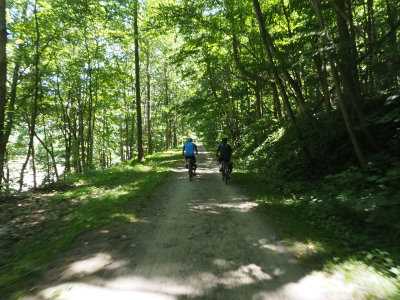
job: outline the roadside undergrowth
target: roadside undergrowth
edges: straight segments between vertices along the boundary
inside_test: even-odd
[[[259,207],[269,222],[294,255],[310,272],[321,271],[327,276],[333,276],[341,278],[357,287],[357,297],[361,299],[400,299],[400,248],[397,239],[389,232],[372,224],[361,222],[357,215],[351,215],[343,209],[341,214],[337,213],[338,209],[333,207],[327,212],[325,205],[318,205],[319,201],[312,201],[312,208],[309,201],[302,201],[303,197],[309,199],[311,194],[316,198],[320,198],[314,189],[307,193],[286,193],[282,190],[276,188],[277,182],[269,184],[260,180],[257,176],[237,169],[234,174],[235,181],[244,189],[254,201],[258,202]]]
[[[49,268],[57,254],[61,252],[78,236],[86,231],[115,222],[133,222],[137,214],[151,200],[151,196],[156,188],[167,179],[172,169],[182,160],[177,151],[164,152],[147,157],[145,162],[141,163],[134,161],[122,163],[103,170],[92,170],[79,175],[71,176],[64,180],[35,192],[31,191],[10,199],[4,199],[0,204],[0,247],[0,288],[3,299],[15,298],[24,293],[24,289],[29,286],[29,282],[38,273]]]

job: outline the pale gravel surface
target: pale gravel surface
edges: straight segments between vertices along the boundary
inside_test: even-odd
[[[185,169],[178,168],[165,185],[156,192],[153,198],[153,205],[145,209],[143,219],[120,228],[106,228],[81,237],[60,259],[59,267],[49,271],[43,276],[42,281],[27,299],[110,299],[114,300],[125,299],[297,299],[301,300],[340,299],[354,299],[354,287],[343,283],[341,278],[327,277],[321,273],[307,273],[274,233],[255,206],[234,183],[234,173],[231,183],[227,186],[223,184],[214,159],[202,147],[198,157],[198,175],[190,183]]]

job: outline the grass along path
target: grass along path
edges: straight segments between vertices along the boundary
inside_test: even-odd
[[[137,235],[127,234],[127,225],[136,222],[137,213],[145,206],[156,188],[167,178],[172,167],[181,162],[181,155],[174,153],[164,153],[147,158],[146,163],[133,165],[123,164],[101,171],[93,171],[74,177],[52,189],[43,190],[39,193],[27,194],[24,197],[1,203],[0,224],[0,283],[1,299],[12,299],[23,295],[39,281],[37,277],[42,271],[51,269],[65,249],[74,243],[73,249],[82,251],[72,258],[81,257],[83,261],[107,261],[107,257],[97,256],[90,257],[90,253],[100,253],[101,245],[91,246],[96,252],[87,251],[91,243],[102,239],[114,242],[122,239],[128,239],[126,243],[112,244],[114,248],[133,243],[136,255],[140,249],[134,239]],[[250,175],[234,171],[232,185],[240,184],[253,199],[258,202],[265,216],[286,245],[311,273],[322,271],[328,276],[349,282],[357,287],[356,299],[399,299],[398,252],[398,247],[392,247],[380,237],[358,231],[351,223],[345,224],[338,221],[334,224],[317,218],[309,218],[308,208],[292,196],[284,197],[281,192],[276,193]],[[95,274],[107,278],[107,273],[97,273],[94,269]],[[217,226],[231,226],[230,221],[225,224],[213,224]],[[198,184],[203,182],[205,178],[197,178]],[[215,221],[216,216],[211,214],[211,219]],[[109,234],[100,235],[109,229]],[[185,180],[183,186],[190,187]],[[169,243],[165,249],[170,249]],[[52,272],[45,272],[51,276]]]
[[[398,239],[387,238],[385,230],[372,224],[361,224],[357,218],[349,212],[343,211],[341,215],[336,215],[332,209],[330,215],[326,213],[327,209],[322,201],[318,201],[312,207],[300,198],[311,195],[289,195],[283,191],[278,190],[259,180],[255,176],[242,171],[238,171],[234,174],[235,182],[245,190],[253,201],[257,202],[269,223],[301,263],[311,271],[322,271],[329,276],[342,278],[346,282],[353,284],[358,289],[357,299],[400,299],[400,250]],[[314,197],[318,198],[318,194],[312,193]]]
[[[25,293],[27,287],[31,286],[36,274],[51,267],[55,257],[64,249],[78,236],[87,231],[103,225],[118,222],[133,222],[137,213],[147,204],[149,197],[160,184],[164,182],[169,175],[172,168],[182,161],[181,155],[176,152],[168,152],[149,156],[144,163],[123,163],[104,170],[89,171],[79,176],[72,176],[65,181],[40,191],[26,193],[19,197],[1,201],[0,206],[0,289],[2,299],[16,299]]]

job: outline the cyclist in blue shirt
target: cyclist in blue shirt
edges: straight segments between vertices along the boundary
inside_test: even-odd
[[[194,169],[198,168],[197,167],[196,163],[196,159],[195,154],[197,155],[198,154],[197,145],[192,142],[192,138],[189,137],[183,147],[183,151],[182,154],[186,156],[185,157],[186,168],[188,168],[187,161],[188,157],[189,158],[193,159],[194,165]]]

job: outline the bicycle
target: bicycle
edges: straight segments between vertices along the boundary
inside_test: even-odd
[[[230,178],[229,166],[227,161],[222,161],[222,168],[221,166],[222,172],[222,179],[225,183],[227,185]]]
[[[194,165],[194,160],[192,158],[188,158],[187,160],[188,168],[189,180],[192,181],[192,177],[194,176],[194,170],[195,172]]]

